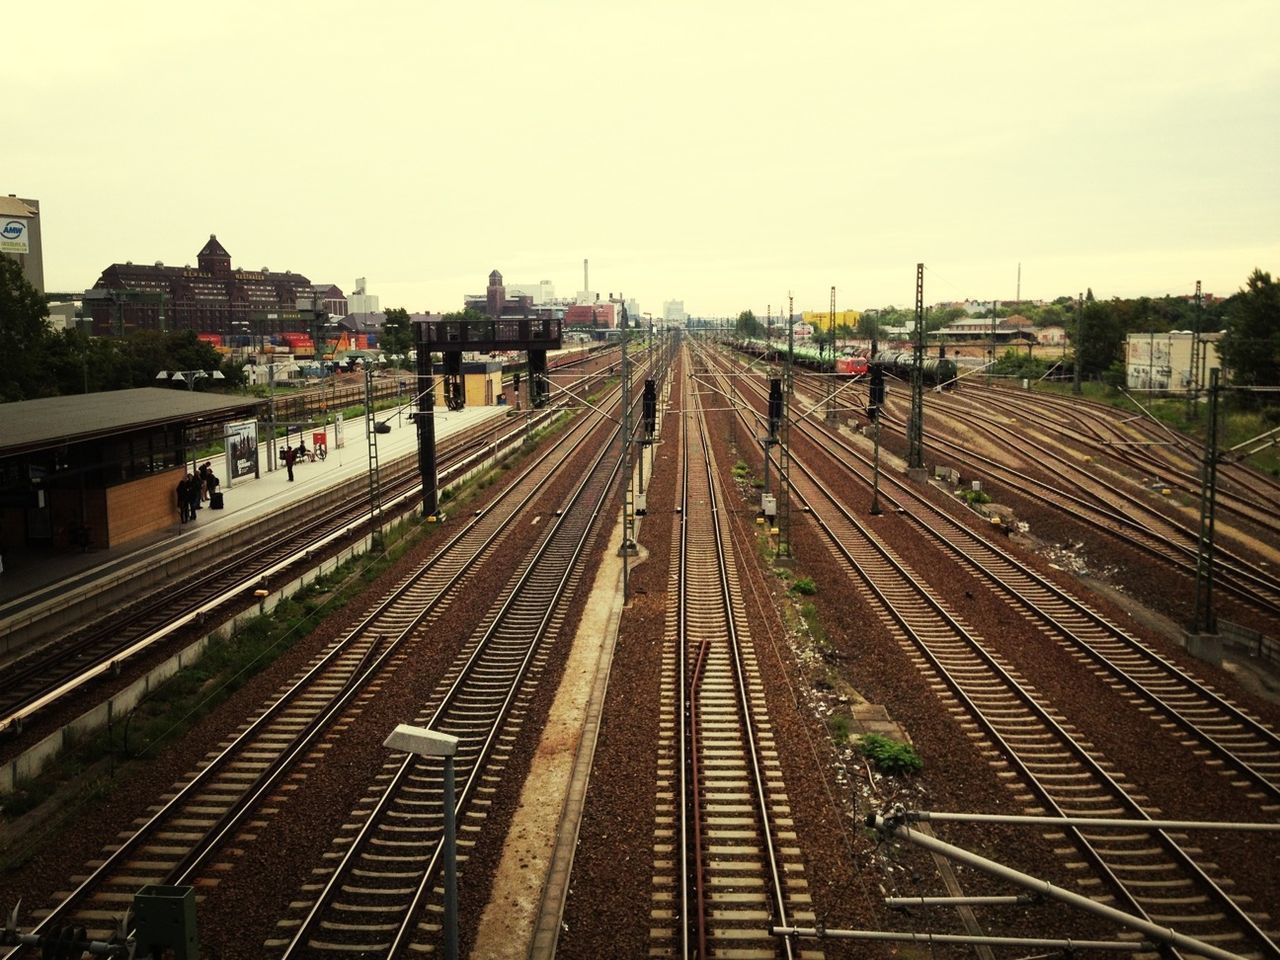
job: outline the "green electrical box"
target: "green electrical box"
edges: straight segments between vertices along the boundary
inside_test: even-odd
[[[189,886],[146,885],[134,897],[134,922],[138,956],[153,957],[172,956],[174,960],[199,960],[199,948],[196,924],[196,901],[194,888]]]

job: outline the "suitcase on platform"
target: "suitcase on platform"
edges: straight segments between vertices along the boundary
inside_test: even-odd
[[[214,491],[210,493],[210,500],[209,505],[211,509],[220,510],[224,508],[223,493],[220,491]]]

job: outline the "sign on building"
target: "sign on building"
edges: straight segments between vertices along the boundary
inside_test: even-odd
[[[28,227],[27,220],[15,217],[0,218],[0,252],[15,254],[29,254]]]

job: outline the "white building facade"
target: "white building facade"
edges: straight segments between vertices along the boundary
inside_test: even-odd
[[[1221,333],[1201,334],[1197,376],[1192,377],[1192,354],[1195,335],[1188,331],[1174,331],[1163,333],[1130,333],[1126,342],[1126,382],[1129,389],[1178,392],[1188,391],[1195,385],[1202,389],[1209,384],[1209,370],[1221,366],[1216,345]]]

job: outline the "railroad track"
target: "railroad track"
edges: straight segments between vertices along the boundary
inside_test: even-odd
[[[264,584],[294,576],[300,564],[312,565],[366,528],[369,522],[368,487],[357,482],[354,495],[338,506],[326,501],[308,514],[290,518],[287,534],[237,537],[231,555],[209,558],[195,575],[164,584],[164,588],[110,613],[84,628],[45,644],[5,666],[5,683],[0,691],[0,734],[18,733],[41,711],[98,679],[119,674],[126,660],[142,655],[174,636],[184,625],[201,622],[234,605],[247,609],[254,601],[252,592]],[[442,487],[474,468],[477,457],[494,456],[522,442],[527,425],[504,420],[496,431],[491,425],[469,430],[443,445],[439,475]],[[382,497],[383,521],[414,509],[421,482],[415,459],[407,457],[388,465]]]
[[[971,392],[962,396],[952,395],[933,409],[935,413],[947,412],[970,422],[980,418],[984,429],[998,432],[1007,437],[1016,437],[1036,454],[1044,456],[1044,448],[1020,431],[1025,426],[1066,435],[1098,456],[1105,456],[1131,468],[1143,471],[1170,488],[1199,499],[1201,491],[1200,464],[1194,462],[1178,465],[1143,452],[1154,448],[1135,445],[1141,443],[1162,444],[1187,443],[1186,438],[1171,434],[1163,440],[1151,440],[1152,435],[1129,430],[1107,419],[1077,417],[1075,428],[1067,420],[1050,417],[1037,404],[1025,402],[1016,394],[1003,392],[995,397],[976,396]],[[1224,472],[1215,495],[1217,511],[1234,515],[1257,530],[1275,536],[1280,534],[1280,519],[1275,510],[1273,502],[1260,501],[1231,492],[1236,481]],[[1172,522],[1166,515],[1148,506],[1140,499],[1125,495],[1124,499],[1134,508]],[[1080,421],[1091,422],[1098,421],[1093,441],[1084,436],[1079,426]],[[992,402],[1000,404],[995,411],[990,406]]]
[[[695,395],[686,383],[685,422],[681,430],[682,466],[681,530],[673,562],[664,671],[664,727],[672,736],[660,748],[656,825],[660,842],[655,863],[654,887],[663,898],[653,912],[650,956],[771,958],[797,956],[791,941],[772,937],[768,928],[795,918],[809,923],[813,914],[765,700],[744,610],[705,419]],[[822,953],[805,951],[804,957],[820,957]]]
[[[1130,794],[1109,764],[1012,669],[1004,664],[877,536],[830,496],[827,486],[818,482],[793,458],[792,487],[799,506],[810,513],[833,553],[848,567],[872,599],[876,613],[926,678],[973,721],[986,741],[985,751],[991,763],[1018,776],[1027,791],[1018,797],[1027,813],[1061,816],[1110,817],[1150,820],[1143,797]],[[1221,947],[1280,957],[1266,912],[1231,897],[1217,865],[1199,862],[1195,852],[1165,831],[1138,831],[1121,835],[1075,827],[1054,838],[1080,859],[1072,865],[1091,869],[1097,877],[1092,895],[1142,918]]]
[[[482,558],[491,556],[522,511],[558,472],[572,464],[591,435],[585,420],[578,423],[515,478],[499,500],[473,518],[429,559],[362,615],[353,629],[338,638],[225,743],[207,757],[173,792],[116,845],[104,851],[103,858],[41,918],[36,934],[67,925],[83,925],[92,936],[105,941],[139,887],[145,884],[183,884],[208,875],[231,837],[249,843],[242,831],[249,818],[274,815],[268,806],[286,776],[292,783],[305,779],[306,763],[345,716],[358,711],[377,694],[385,677],[412,657],[416,645],[431,641],[427,628],[447,612],[467,574]]]
[[[1224,765],[1218,769],[1270,813],[1280,812],[1280,735],[1201,680],[1091,609],[1088,605],[947,514],[890,473],[881,476],[881,499],[915,526],[924,538],[971,570],[981,580],[994,586],[1019,614],[1034,623],[1079,661],[1102,673],[1110,683],[1142,707],[1155,707],[1158,713],[1143,712],[1155,722],[1172,722],[1193,739],[1180,741],[1184,748],[1208,753]],[[804,438],[835,469],[871,487],[873,466],[859,450],[812,420],[798,424],[791,436]],[[823,482],[801,460],[793,461],[819,498],[847,507],[832,491],[846,487]],[[763,402],[763,390],[754,389],[755,403]]]
[[[597,529],[596,519],[613,492],[618,463],[608,455],[612,444],[595,440],[600,450],[537,549],[525,559],[511,587],[497,600],[441,681],[431,702],[412,722],[458,738],[455,797],[445,797],[443,761],[411,757],[389,760],[333,847],[337,866],[317,868],[317,881],[303,886],[296,910],[280,924],[281,936],[265,945],[270,955],[288,958],[315,956],[377,957],[382,960],[440,948],[443,895],[436,882],[442,869],[443,803],[453,802],[460,825],[473,836],[481,827],[502,768],[511,761],[511,744],[526,716],[529,699],[545,668],[549,647],[559,635],[568,606],[582,574],[582,560]],[[459,863],[465,872],[470,840],[460,844]]]
[[[1080,397],[1069,398],[1047,393],[1027,393],[1000,389],[1001,403],[1006,396],[1021,407],[1044,415],[1044,411],[1051,411],[1071,422],[1077,423],[1100,443],[1125,438],[1121,428],[1126,427],[1134,420],[1133,416],[1113,407]],[[1219,481],[1222,486],[1233,484],[1239,488],[1238,497],[1258,508],[1268,509],[1280,498],[1280,482],[1240,462],[1228,459],[1219,464]],[[1131,451],[1165,470],[1178,470],[1187,476],[1197,478],[1204,454],[1203,444],[1182,434],[1173,433],[1174,443]]]
[[[1030,474],[1016,470],[967,449],[959,444],[926,430],[926,446],[947,454],[977,473],[1025,495],[1031,492],[1088,525],[1118,538],[1172,565],[1191,578],[1195,577],[1197,565],[1197,546],[1193,534],[1135,501],[1120,496],[1092,477],[1058,458],[1060,469],[1067,470],[1095,500],[1090,500],[1062,490]],[[1215,584],[1235,599],[1274,618],[1280,618],[1280,583],[1248,561],[1219,546],[1215,551]],[[894,417],[882,412],[882,422],[905,429],[905,422]],[[1129,515],[1130,508],[1139,507],[1150,523],[1143,523]]]

